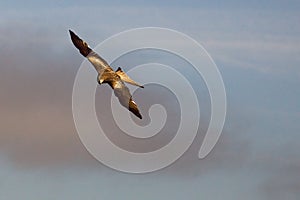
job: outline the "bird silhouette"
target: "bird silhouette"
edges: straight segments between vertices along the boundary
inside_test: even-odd
[[[88,44],[80,38],[73,32],[69,30],[72,42],[82,55],[87,58],[90,62],[95,68],[98,73],[97,80],[98,84],[108,83],[114,91],[115,96],[117,97],[121,105],[128,109],[130,111],[136,116],[142,120],[142,116],[140,113],[136,103],[132,100],[132,96],[128,88],[124,83],[125,82],[139,87],[144,88],[143,86],[137,83],[130,78],[120,67],[115,71],[111,68],[109,64],[88,46]]]

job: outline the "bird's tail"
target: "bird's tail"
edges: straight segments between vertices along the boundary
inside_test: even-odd
[[[137,86],[141,88],[143,88],[145,87],[141,85],[132,80],[120,67],[116,70],[116,73],[121,79],[123,81],[133,85]]]

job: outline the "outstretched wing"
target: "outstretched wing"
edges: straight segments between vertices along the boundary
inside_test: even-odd
[[[137,105],[132,99],[132,97],[129,90],[125,85],[123,81],[119,79],[116,79],[110,83],[111,87],[114,89],[114,93],[117,97],[122,106],[123,106],[133,113],[134,114],[139,118],[142,119],[142,117],[138,109]]]
[[[128,83],[139,87],[143,88],[145,87],[141,85],[132,80],[120,67],[116,70],[116,74],[121,78],[121,80]]]
[[[72,41],[75,46],[85,58],[86,56],[87,58],[92,64],[100,75],[104,72],[105,69],[110,68],[111,70],[111,68],[108,63],[89,47],[87,43],[80,38],[73,32],[70,30],[69,30],[71,38]]]

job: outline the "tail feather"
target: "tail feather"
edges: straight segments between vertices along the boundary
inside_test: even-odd
[[[133,85],[137,86],[141,88],[143,88],[145,87],[141,85],[132,80],[120,67],[116,70],[116,73],[121,79],[123,81]]]

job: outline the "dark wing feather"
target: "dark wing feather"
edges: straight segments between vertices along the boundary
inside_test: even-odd
[[[90,48],[89,48],[87,43],[80,38],[73,32],[70,30],[69,30],[71,37],[71,39],[76,48],[78,49],[83,56],[88,58],[88,59],[92,64],[100,75],[104,72],[105,69],[110,68],[111,70],[111,68],[108,63],[95,52]]]
[[[79,50],[81,54],[85,57],[92,51],[88,46],[86,42],[85,42],[80,38],[73,32],[70,29],[69,31],[71,38],[72,41],[75,47]]]

